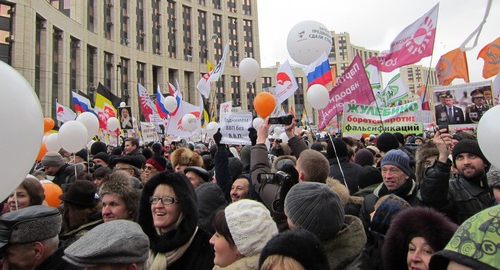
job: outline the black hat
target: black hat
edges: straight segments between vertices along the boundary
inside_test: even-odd
[[[328,140],[327,144],[327,157],[329,158],[342,157],[346,157],[348,153],[347,144],[340,138],[332,138],[333,142],[333,145],[332,144],[331,140]],[[335,150],[334,148],[334,147],[335,145]]]
[[[480,157],[487,166],[486,173],[490,163],[484,155],[481,150],[477,141],[468,139],[463,139],[457,143],[453,149],[452,153],[452,157],[453,163],[456,167],[455,159],[456,160],[457,155],[458,155],[462,153],[470,153]]]
[[[74,156],[77,156],[81,158],[85,161],[88,161],[88,151],[86,149],[82,149],[74,154],[76,155]]]
[[[93,157],[93,159],[100,159],[107,164],[109,164],[109,158],[108,154],[107,154],[104,152],[100,152],[96,154]]]
[[[367,165],[362,167],[362,168],[359,172],[357,180],[359,189],[362,189],[371,185],[384,182],[383,181],[381,171],[375,167],[370,165]]]
[[[474,90],[471,93],[471,97],[472,99],[477,98],[484,98],[483,91],[479,88]]]
[[[61,229],[62,219],[60,212],[56,208],[39,205],[31,206],[7,213],[0,217],[0,248],[8,244],[21,244],[45,240],[58,235]]]
[[[263,249],[259,261],[259,270],[267,258],[272,255],[281,255],[295,259],[298,262],[307,270],[312,269],[318,270],[325,269],[330,269],[328,259],[322,243],[317,236],[308,231],[303,229],[293,230],[284,232],[277,235],[270,240],[268,242]]]
[[[107,151],[106,147],[107,147],[105,143],[101,141],[96,141],[98,142],[95,142],[91,145],[90,152],[91,155],[96,155],[96,154],[101,152],[105,152]]]
[[[399,147],[399,143],[397,137],[393,134],[385,132],[378,136],[376,147],[381,151],[386,153],[391,150],[394,149],[398,149]]]
[[[142,168],[142,163],[141,159],[133,155],[124,155],[126,156],[122,156],[115,158],[112,159],[113,166],[114,166],[118,163],[122,163],[131,165],[137,168]]]
[[[190,172],[190,171],[195,173],[202,178],[204,182],[208,182],[209,180],[209,175],[208,171],[207,171],[201,167],[195,166],[189,166],[185,168],[184,173]]]
[[[99,199],[96,193],[97,189],[95,184],[91,181],[87,180],[76,180],[70,187],[66,193],[64,193],[59,197],[62,201],[71,203],[80,206],[87,207],[91,207],[97,204]]]

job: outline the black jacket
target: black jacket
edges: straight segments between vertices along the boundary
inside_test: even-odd
[[[329,161],[331,165],[330,168],[330,172],[329,176],[339,181],[346,186],[349,190],[350,195],[353,195],[359,190],[357,180],[360,171],[363,167],[355,163],[350,162],[346,157],[339,157],[340,167],[336,158],[330,159]],[[339,170],[342,169],[343,173]]]
[[[450,179],[451,161],[443,163],[436,160],[434,164],[426,169],[424,176],[424,180],[421,184],[418,196],[419,200],[426,206],[432,207],[445,214],[453,221],[458,224],[462,224],[466,220],[473,215],[485,209],[494,205],[494,198],[486,180],[486,175],[478,178],[466,180],[463,176],[459,175]],[[449,194],[446,196],[443,194]]]

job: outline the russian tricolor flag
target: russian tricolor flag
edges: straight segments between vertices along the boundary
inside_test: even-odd
[[[74,109],[77,113],[90,112],[94,113],[93,108],[92,110],[91,104],[89,99],[83,96],[76,93],[77,92],[72,91],[72,96],[74,107]]]
[[[328,58],[328,53],[324,52],[319,58],[308,66],[302,69],[306,75],[307,73],[308,84],[308,88],[314,84],[320,84],[324,86],[331,84],[333,80],[332,77],[331,69]],[[327,87],[328,90],[332,87]]]
[[[159,85],[158,84],[156,95],[156,99],[155,103],[158,113],[161,118],[163,118],[167,117],[168,113],[168,110],[165,108],[164,103],[164,99],[165,99],[162,93],[161,92]]]

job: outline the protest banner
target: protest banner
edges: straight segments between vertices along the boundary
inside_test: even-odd
[[[349,103],[344,104],[344,109],[342,123],[342,133],[361,134],[379,134],[385,132],[393,133],[395,132],[399,132],[403,134],[417,134],[423,132],[422,123],[415,122],[416,113],[421,109],[418,101],[414,101],[400,106],[392,107],[381,107],[377,108],[376,106],[355,104]]]
[[[151,123],[147,122],[139,122],[141,123],[141,127],[142,139],[144,143],[147,143],[152,142],[157,140],[157,133],[155,125]]]
[[[221,143],[228,145],[230,144],[245,145],[252,145],[249,137],[249,133],[248,129],[252,126],[252,122],[253,118],[251,112],[239,112],[225,115],[225,121],[221,126],[220,130],[222,137]]]

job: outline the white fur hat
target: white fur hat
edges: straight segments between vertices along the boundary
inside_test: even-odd
[[[266,244],[273,236],[278,234],[277,226],[272,218],[268,209],[263,204],[253,200],[247,199],[243,199],[230,204],[230,205],[225,208],[225,215],[229,230],[237,248],[240,253],[245,256],[251,256],[257,254],[259,254]]]

